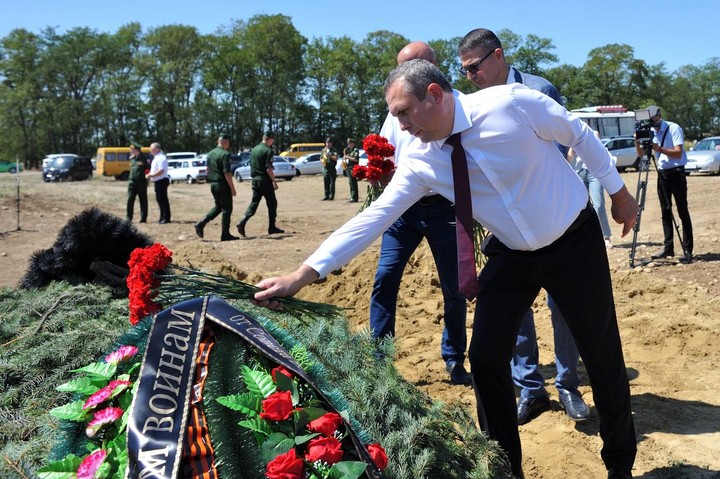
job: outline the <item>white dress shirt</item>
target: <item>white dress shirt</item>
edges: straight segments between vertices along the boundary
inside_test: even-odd
[[[548,96],[519,84],[492,87],[455,98],[455,115],[452,133],[462,132],[461,141],[467,156],[474,218],[511,249],[529,251],[547,246],[562,236],[588,202],[588,193],[582,181],[555,146],[555,142],[571,147],[583,158],[589,170],[610,194],[616,193],[625,185],[613,165],[609,153],[587,125]],[[305,262],[322,277],[345,264],[367,247],[409,207],[431,190],[454,201],[451,159],[451,146],[444,146],[444,140],[426,143],[414,139],[401,149],[397,170],[382,195],[367,208],[333,233]]]
[[[169,177],[168,170],[168,161],[166,155],[162,152],[160,152],[152,158],[149,175],[156,175],[161,169],[163,172],[161,175],[153,176],[150,178],[152,182],[156,182]]]

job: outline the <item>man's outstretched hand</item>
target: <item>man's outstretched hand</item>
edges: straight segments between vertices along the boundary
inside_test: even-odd
[[[300,289],[318,279],[319,275],[317,271],[303,264],[293,273],[289,275],[278,277],[274,277],[262,280],[256,286],[263,289],[263,291],[257,292],[254,296],[253,303],[259,306],[274,310],[282,310],[282,303],[275,298],[291,296],[295,295]]]

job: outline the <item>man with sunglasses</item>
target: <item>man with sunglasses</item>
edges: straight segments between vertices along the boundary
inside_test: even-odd
[[[492,31],[480,28],[471,31],[461,40],[458,49],[462,65],[461,72],[481,90],[489,87],[515,83],[521,83],[548,96],[561,105],[564,103],[557,88],[544,78],[518,71],[507,64],[501,42]],[[522,321],[519,330],[512,362],[513,381],[521,390],[517,406],[518,425],[524,424],[543,411],[550,409],[550,400],[544,385],[544,379],[539,370],[539,353],[532,309],[528,309]],[[591,414],[578,389],[580,379],[577,370],[580,356],[574,340],[563,317],[553,299],[549,296],[548,301],[554,332],[554,343],[557,372],[555,383],[561,405],[570,419],[583,422]],[[557,145],[565,157],[567,151],[565,147]]]

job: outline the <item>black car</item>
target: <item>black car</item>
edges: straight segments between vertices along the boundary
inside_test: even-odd
[[[93,167],[91,158],[87,157],[72,157],[64,156],[53,159],[44,171],[44,181],[71,181],[88,179],[92,177]]]

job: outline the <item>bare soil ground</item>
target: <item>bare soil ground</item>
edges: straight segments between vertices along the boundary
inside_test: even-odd
[[[618,237],[619,229],[613,222],[614,248],[609,251],[619,323],[630,377],[639,451],[633,476],[648,479],[671,478],[720,478],[720,303],[719,299],[720,233],[718,222],[719,178],[689,176],[689,199],[695,234],[695,263],[679,264],[676,258],[647,264],[643,261],[660,248],[662,236],[653,173],[639,236],[638,258],[643,265],[630,270],[628,260],[631,239]],[[347,204],[347,186],[341,177],[338,181],[338,196],[335,202],[322,202],[322,178],[314,176],[279,183],[279,225],[286,233],[267,236],[267,218],[264,204],[247,226],[248,239],[219,243],[219,219],[207,226],[204,240],[195,237],[193,225],[212,204],[208,185],[173,184],[170,189],[173,224],[157,225],[158,209],[150,188],[150,223],[136,226],[173,250],[176,259],[254,283],[265,277],[292,272],[332,231],[357,212],[357,204]],[[16,177],[0,174],[0,286],[15,288],[33,251],[50,247],[59,229],[74,215],[93,205],[124,218],[125,214],[126,183],[100,178],[74,183],[43,183],[37,170],[20,174],[19,215]],[[541,295],[534,305],[541,352],[541,364],[553,402],[553,408],[521,427],[526,477],[544,479],[571,477],[603,478],[607,476],[599,456],[600,446],[598,417],[584,370],[582,391],[593,412],[588,422],[575,424],[559,408],[553,384],[554,361],[549,313]],[[404,376],[436,400],[459,401],[474,408],[472,389],[450,384],[439,354],[442,318],[442,300],[430,251],[423,243],[407,267],[399,300],[396,366]],[[368,304],[377,258],[378,242],[338,273],[300,292],[302,297],[348,307],[348,318],[354,328],[367,328]],[[237,185],[234,220],[240,217],[251,197],[248,182]],[[637,173],[622,174],[632,193],[636,191]],[[468,314],[468,333],[474,309],[471,305]]]

